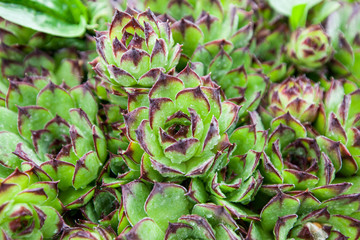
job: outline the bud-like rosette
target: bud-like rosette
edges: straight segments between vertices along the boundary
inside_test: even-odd
[[[137,180],[122,186],[122,196],[126,214],[130,224],[132,227],[130,231],[124,231],[118,238],[124,240],[136,239],[145,240],[152,236],[152,239],[214,239],[242,239],[235,232],[239,227],[228,212],[224,207],[209,203],[205,204],[196,204],[195,207],[186,194],[186,189],[182,186],[170,183],[155,183],[153,188],[143,182]],[[172,206],[176,200],[177,208]]]
[[[350,165],[349,157],[341,154],[342,149],[339,143],[330,140],[322,136],[316,139],[307,137],[307,133],[305,127],[288,113],[273,120],[271,126],[272,132],[268,140],[267,146],[260,165],[260,170],[264,178],[264,183],[269,185],[263,186],[266,190],[273,184],[275,185],[279,184],[292,185],[291,190],[297,191],[302,190],[308,190],[321,200],[329,199],[343,193],[351,187],[351,183],[344,182],[335,184],[332,183],[337,172],[343,167]]]
[[[0,201],[0,231],[3,239],[43,239],[53,238],[62,231],[64,224],[59,212],[62,212],[63,208],[61,203],[57,197],[58,193],[57,182],[40,182],[33,168],[25,172],[21,172],[17,169],[0,183],[0,190],[1,194]]]
[[[155,82],[161,72],[167,72],[177,65],[180,57],[181,48],[179,44],[174,45],[170,28],[169,23],[160,21],[150,10],[140,13],[133,11],[130,14],[126,12],[121,12],[117,10],[111,23],[109,31],[97,33],[96,42],[99,57],[92,62],[95,71],[103,78],[110,82],[115,86],[135,87],[151,87]]]
[[[306,71],[313,71],[327,63],[332,56],[333,49],[331,45],[330,39],[324,30],[320,25],[313,25],[304,29],[298,29],[292,33],[290,41],[288,45],[288,55],[291,61],[300,69]]]
[[[323,92],[320,88],[319,84],[314,84],[309,79],[304,76],[301,76],[296,78],[289,78],[281,83],[273,84],[270,88],[268,95],[268,104],[267,109],[272,117],[277,117],[282,115],[288,112],[293,116],[302,122],[313,122],[317,116],[320,102],[321,102],[323,96]]]
[[[231,145],[227,140],[226,130],[236,121],[239,106],[227,101],[221,101],[220,89],[207,78],[201,78],[188,67],[175,77],[162,74],[149,92],[148,100],[149,104],[143,101],[143,105],[137,106],[132,104],[131,99],[129,101],[129,113],[124,116],[127,129],[128,137],[139,145],[145,152],[143,158],[150,159],[152,167],[166,177],[185,176],[191,177],[205,174],[213,164]]]
[[[261,212],[261,223],[255,221],[251,223],[248,234],[247,239],[339,239],[357,239],[360,231],[360,221],[356,212],[360,204],[360,198],[359,194],[338,196],[323,202],[320,201],[309,192],[305,191],[293,196],[280,192],[267,203]]]

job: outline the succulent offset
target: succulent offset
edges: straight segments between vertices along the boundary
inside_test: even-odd
[[[315,121],[318,113],[320,102],[323,96],[323,92],[318,84],[314,83],[309,79],[305,76],[301,76],[296,78],[289,78],[284,81],[280,83],[273,84],[270,88],[268,94],[268,102],[269,106],[265,109],[268,111],[263,111],[262,115],[264,115],[265,121],[269,118],[268,113],[273,117],[278,117],[286,113],[289,113],[302,122],[311,122]]]
[[[190,239],[213,240],[360,239],[360,70],[360,3],[352,0],[320,1],[234,0],[138,0],[116,1],[110,0],[32,1],[0,0],[0,239],[30,239],[175,240]]]
[[[320,25],[314,25],[304,29],[299,29],[292,33],[289,45],[288,46],[288,55],[292,62],[293,62],[300,68],[305,70],[313,70],[318,68],[322,66],[328,62],[331,57],[332,52],[332,48],[330,44],[330,39]]]

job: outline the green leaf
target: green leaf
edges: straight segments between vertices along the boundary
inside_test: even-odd
[[[20,134],[25,138],[30,141],[32,140],[32,131],[34,131],[39,130],[44,128],[47,122],[49,122],[52,118],[52,116],[47,109],[41,107],[35,106],[28,106],[26,107],[19,107],[18,122],[18,129]]]
[[[0,15],[7,20],[26,27],[53,35],[64,37],[75,37],[82,36],[85,32],[87,21],[86,9],[80,0],[70,1],[69,0],[63,1],[59,0],[43,1],[27,1],[23,0],[19,1],[13,0],[0,0]]]
[[[164,234],[159,228],[153,220],[149,218],[144,218],[133,227],[128,234],[124,234],[120,235],[120,239],[124,239],[129,240],[134,239],[133,236],[137,236],[135,237],[140,240],[150,239],[155,240],[159,240],[164,239]]]
[[[44,163],[41,165],[41,169],[45,171],[54,181],[59,181],[58,187],[62,190],[66,190],[68,187],[72,186],[72,176],[74,175],[75,167],[73,164],[67,162],[56,160],[52,160],[54,161],[48,161]]]
[[[307,5],[307,9],[309,9],[311,8],[320,2],[322,1],[320,0],[290,0],[292,1],[286,0],[269,0],[269,3],[272,8],[278,12],[286,16],[291,16],[293,8],[298,5],[302,4],[306,4]]]
[[[276,239],[281,240],[286,240],[289,232],[293,227],[297,219],[297,215],[293,214],[294,215],[288,215],[283,217],[279,217],[275,225],[274,232],[273,230],[275,237],[276,235]]]
[[[69,110],[75,107],[75,104],[73,99],[69,93],[67,91],[60,87],[50,82],[38,95],[37,98],[37,105],[38,105],[50,110],[50,112],[54,115],[58,114],[58,115],[66,120],[70,120]]]
[[[10,82],[6,99],[6,105],[8,109],[13,111],[16,112],[17,110],[17,106],[24,106],[35,105],[36,101],[36,97],[38,93],[38,89],[35,87],[29,84],[22,82],[18,82],[16,83]]]
[[[11,153],[15,151],[18,144],[21,144],[21,150],[26,153],[29,158],[30,159],[36,163],[39,164],[40,162],[35,153],[28,145],[24,140],[17,135],[13,133],[7,132],[0,132],[0,164],[2,164],[11,168],[20,167],[21,164],[23,160],[20,160],[17,156]]]
[[[61,230],[62,222],[63,221],[60,215],[54,208],[47,206],[36,206],[47,215],[46,216],[44,223],[44,224],[41,229],[41,230],[43,234],[44,238],[50,238]]]
[[[314,18],[310,21],[312,21],[312,24],[319,24],[333,12],[337,10],[342,5],[337,1],[325,1],[321,4],[319,4],[319,7],[316,7],[314,13],[315,11]]]
[[[122,197],[124,202],[124,206],[127,216],[128,219],[131,224],[134,225],[144,218],[147,217],[144,207],[147,198],[150,193],[150,190],[148,186],[144,183],[138,180],[136,180],[126,185],[122,186]]]
[[[90,183],[97,178],[97,174],[102,164],[101,163],[95,152],[90,151],[81,158],[78,160],[75,168],[75,172],[73,178],[73,185],[75,189],[84,188]]]
[[[261,213],[261,220],[262,218],[261,224],[264,230],[269,231],[270,231],[274,228],[279,217],[281,217],[292,214],[295,214],[299,208],[300,204],[300,201],[293,197],[280,192],[272,199],[269,202],[263,209]]]
[[[180,217],[184,215],[188,214],[191,207],[190,202],[185,195],[186,191],[182,186],[169,183],[155,183],[154,187],[152,191],[148,197],[145,204],[145,210],[149,216],[156,222],[161,229],[165,231],[168,226],[169,222],[175,222]],[[176,207],[174,207],[174,203],[176,203]],[[166,211],[163,210],[166,209]]]
[[[76,209],[84,205],[91,200],[94,195],[95,191],[95,187],[87,186],[86,188],[80,189],[69,188],[68,190],[59,195],[59,198],[63,204],[64,204],[67,209]]]
[[[16,134],[18,133],[17,126],[17,114],[12,111],[9,110],[9,109],[2,107],[0,107],[0,131],[8,131]]]
[[[308,15],[308,9],[306,8],[307,4],[300,4],[298,5],[293,7],[292,10],[291,15],[289,20],[290,22],[291,29],[294,30],[300,27],[305,27],[306,23],[307,13]]]

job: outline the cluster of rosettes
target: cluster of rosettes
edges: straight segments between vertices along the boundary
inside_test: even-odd
[[[360,25],[359,4],[320,1],[308,14],[311,5],[294,6],[290,13],[285,14],[288,4],[279,10],[278,2],[257,0],[236,1],[230,0],[137,0],[128,2],[129,6],[124,11],[116,9],[107,31],[96,31],[92,40],[77,39],[65,42],[0,19],[0,239],[22,239],[177,240],[187,239],[218,240],[306,239],[313,240],[338,239],[360,239],[360,114],[359,101],[360,31],[355,27]],[[297,11],[303,11],[300,25],[294,24],[299,17]],[[90,14],[97,15],[96,9],[88,9]],[[341,15],[347,16],[349,21],[342,21]],[[77,48],[67,48],[72,42]],[[98,0],[88,5],[95,7]]]

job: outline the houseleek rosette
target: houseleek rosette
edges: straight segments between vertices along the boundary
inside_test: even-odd
[[[152,167],[166,177],[185,176],[191,177],[204,174],[230,145],[227,140],[226,130],[234,123],[237,118],[238,106],[228,101],[221,101],[220,88],[210,81],[206,82],[187,67],[178,77],[162,74],[151,89],[147,100],[149,105],[137,102],[133,107],[129,101],[129,113],[124,116],[129,138],[135,143],[139,144],[144,151],[143,160],[150,159]]]
[[[319,84],[315,84],[305,76],[301,76],[296,78],[290,78],[280,83],[273,84],[270,88],[268,95],[268,105],[266,109],[268,113],[262,111],[264,117],[266,115],[265,119],[272,119],[272,117],[277,117],[282,115],[288,112],[293,116],[302,122],[313,122],[316,118],[318,113],[319,105],[321,101],[323,96],[323,92],[320,87]]]
[[[62,231],[64,224],[60,214],[63,210],[63,206],[57,197],[58,193],[57,182],[50,181],[40,182],[34,168],[30,168],[28,171],[22,172],[17,169],[0,183],[0,190],[1,194],[0,201],[0,223],[1,239],[48,239],[56,237]]]
[[[329,89],[326,93],[324,99],[324,104],[320,106],[319,115],[315,122],[313,130],[315,136],[326,138],[328,142],[338,142],[339,148],[341,149],[340,154],[344,160],[345,158],[347,163],[342,166],[343,170],[341,171],[344,176],[350,176],[359,172],[358,171],[360,162],[360,150],[358,144],[360,138],[359,125],[359,121],[360,113],[358,105],[360,97],[360,92],[356,85],[353,82],[341,80],[333,80]]]
[[[239,116],[243,116],[249,112],[256,110],[258,107],[262,98],[264,95],[269,83],[269,79],[266,75],[257,73],[248,73],[243,65],[226,73],[227,74],[217,81],[228,98],[228,100],[242,106],[239,112]]]
[[[268,78],[264,75],[260,74],[251,68],[252,62],[252,56],[248,51],[247,47],[253,34],[253,26],[250,13],[237,7],[230,5],[228,10],[222,9],[220,2],[211,2],[213,8],[209,8],[209,12],[203,12],[194,23],[184,18],[172,24],[172,30],[175,41],[183,44],[183,57],[192,61],[192,68],[200,75],[205,75],[211,73],[212,79],[218,83],[222,88],[227,98],[232,99],[238,104],[244,106],[238,115],[242,116],[247,110],[252,111],[256,109],[263,95],[268,84]],[[189,37],[194,40],[188,41]]]
[[[337,172],[347,165],[347,156],[341,156],[339,144],[321,136],[315,139],[308,137],[306,128],[288,113],[276,118],[272,121],[271,126],[272,131],[269,137],[265,151],[260,166],[260,170],[264,178],[263,190],[271,192],[273,189],[277,189],[279,186],[284,187],[283,191],[300,191],[307,190],[311,192],[319,199],[323,200],[343,194],[352,184],[347,182],[333,183]]]
[[[182,69],[189,60],[192,62],[192,68],[200,75],[205,75],[211,73],[212,79],[218,83],[223,89],[227,98],[242,98],[241,106],[243,104],[241,115],[247,110],[251,111],[255,110],[267,86],[267,77],[255,73],[262,72],[249,69],[252,64],[252,55],[247,48],[250,43],[253,36],[254,26],[252,22],[253,12],[246,9],[242,9],[239,5],[246,5],[246,3],[235,2],[231,1],[199,1],[195,2],[181,1],[176,2],[169,2],[169,11],[176,11],[175,17],[176,21],[171,26],[172,31],[175,42],[182,44],[182,57],[177,68]],[[167,4],[159,4],[159,1],[148,1],[145,3],[151,6],[156,5],[154,10],[164,14],[162,7]],[[184,9],[178,13],[177,9]],[[245,71],[245,76],[241,73]]]
[[[308,71],[312,71],[323,66],[323,65],[329,61],[332,56],[333,49],[331,44],[330,39],[323,28],[319,25],[313,25],[303,29],[298,29],[292,33],[290,41],[288,47],[288,55],[291,61],[298,67],[303,70]]]
[[[6,176],[13,169],[18,167],[24,170],[34,167],[43,181],[60,181],[58,185],[60,192],[59,197],[68,208],[75,208],[84,204],[90,199],[94,192],[92,184],[98,176],[101,167],[107,157],[105,136],[96,123],[96,118],[98,106],[94,97],[87,84],[79,85],[70,89],[67,85],[57,86],[48,77],[30,76],[18,81],[11,81],[7,94],[6,107],[0,107],[2,121],[12,123],[1,125],[0,135],[1,174]]]
[[[111,23],[108,31],[101,32],[97,32],[96,40],[99,57],[92,62],[94,69],[101,78],[105,79],[114,86],[119,87],[143,87],[147,88],[152,87],[161,72],[166,72],[175,67],[180,57],[181,48],[179,44],[174,44],[169,24],[168,22],[163,22],[156,17],[150,10],[139,13],[134,10],[123,12],[117,10]]]
[[[207,239],[211,240],[220,239],[242,239],[235,231],[240,228],[225,208],[211,203],[201,204],[194,205],[186,195],[186,189],[182,186],[170,183],[155,183],[152,188],[143,182],[139,181],[134,181],[122,186],[122,194],[124,202],[125,211],[131,227],[125,230],[118,238],[122,240],[138,239],[143,240],[147,239],[156,240],[164,239],[168,240],[173,239]],[[177,208],[173,208],[175,200]]]
[[[359,194],[346,195],[340,196],[321,202],[309,192],[305,191],[293,196],[280,192],[269,201],[261,211],[261,222],[251,222],[247,239],[309,239],[313,240],[324,239],[357,239],[360,231],[359,224],[360,224],[359,217],[357,210],[359,207]]]

